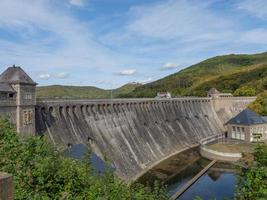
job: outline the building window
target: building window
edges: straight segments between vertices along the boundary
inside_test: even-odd
[[[32,111],[28,110],[25,110],[23,114],[23,117],[24,125],[27,125],[32,124]]]
[[[9,98],[13,98],[14,96],[14,94],[13,93],[9,93]]]
[[[0,95],[0,99],[4,99],[3,100],[7,99],[7,93],[5,92],[1,92]]]
[[[30,94],[25,94],[24,99],[31,100],[32,99],[32,95]]]
[[[241,129],[241,132],[245,132],[245,128],[243,126]]]
[[[236,130],[236,127],[231,127],[233,128],[233,132],[237,131]]]

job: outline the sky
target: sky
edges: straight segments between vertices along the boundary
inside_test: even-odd
[[[159,79],[205,59],[218,55],[233,54],[249,54],[267,51],[267,0],[0,0],[0,72],[4,71],[9,66],[16,65],[21,67],[40,85],[50,85],[54,84],[69,85],[95,86],[108,89],[117,87],[130,82],[147,83]]]

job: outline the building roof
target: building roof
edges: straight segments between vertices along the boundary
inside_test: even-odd
[[[21,67],[17,66],[13,65],[15,66],[9,67],[0,75],[0,83],[18,84],[22,84],[37,85],[37,83],[36,83],[25,73]]]
[[[258,114],[253,111],[249,109],[246,109],[244,110],[236,116],[228,121],[226,124],[234,124],[245,125],[249,125],[262,124],[267,123],[264,118],[258,115]]]
[[[7,83],[0,83],[0,92],[4,92],[15,93],[15,90]]]
[[[207,92],[210,94],[220,94],[220,93],[216,88],[212,88]]]

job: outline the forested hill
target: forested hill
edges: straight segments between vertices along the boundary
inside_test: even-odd
[[[208,89],[214,87],[223,92],[231,92],[237,95],[247,94],[253,95],[253,93],[257,94],[267,89],[267,52],[263,53],[250,55],[234,55],[234,54],[222,56],[217,56],[206,60],[159,80],[136,88],[130,93],[121,95],[121,97],[155,97],[157,92],[162,91],[166,91],[171,92],[173,96],[187,95],[194,96],[205,96]]]
[[[214,57],[201,62],[157,81],[144,85],[133,83],[125,85],[112,91],[93,87],[62,86],[56,85],[52,86],[38,87],[37,90],[37,97],[42,98],[124,98],[151,97],[155,97],[157,92],[167,91],[172,93],[172,96],[206,96],[206,92],[212,87],[215,87],[222,92],[230,92],[237,96],[249,96],[260,95],[256,102],[251,107],[260,114],[267,115],[267,52],[264,53],[249,55],[233,55],[235,54]]]
[[[37,87],[37,98],[78,98],[82,99],[82,98],[86,99],[109,98],[113,97],[114,98],[120,96],[118,95],[123,95],[127,94],[132,91],[137,87],[141,85],[137,83],[129,83],[111,91],[112,90],[106,90],[95,87],[89,86],[65,86],[59,85],[45,86]]]

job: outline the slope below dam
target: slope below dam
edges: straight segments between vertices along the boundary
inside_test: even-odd
[[[214,135],[225,133],[224,123],[245,108],[254,98],[248,98],[234,97],[214,99],[210,98],[193,98],[151,99],[122,99],[100,100],[38,100],[36,108],[36,129],[38,134],[43,135],[47,135],[53,143],[59,147],[67,148],[68,145],[81,143],[89,145],[93,148],[96,153],[110,161],[114,166],[118,175],[125,180],[132,180],[160,161],[170,156],[198,145],[200,140]]]

